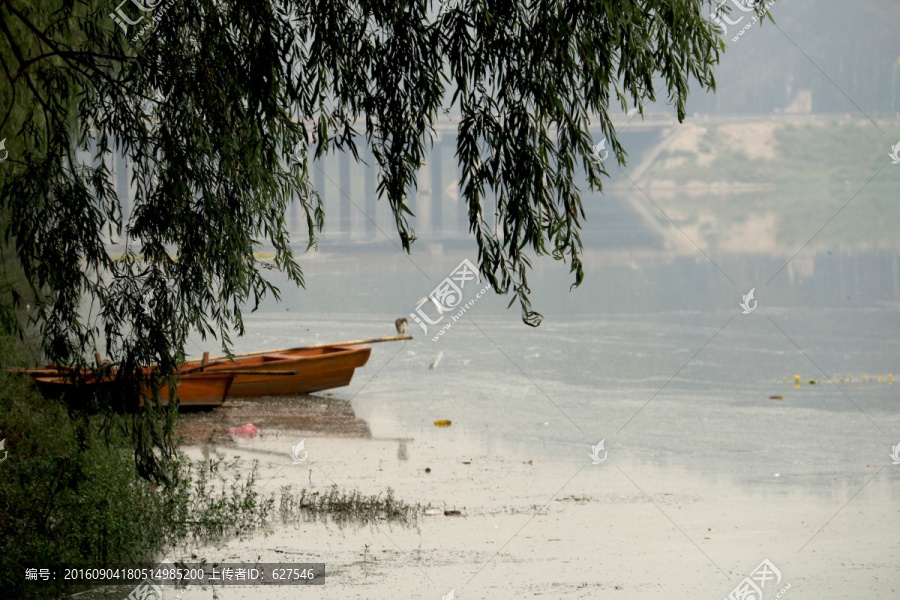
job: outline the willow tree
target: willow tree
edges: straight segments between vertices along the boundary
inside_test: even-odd
[[[593,141],[588,127],[599,127],[621,162],[625,155],[610,117],[654,100],[659,86],[681,120],[690,83],[713,89],[713,68],[723,47],[709,13],[717,8],[703,0],[541,1],[432,1],[170,0],[7,0],[0,4],[0,52],[5,76],[0,83],[0,132],[10,156],[0,166],[0,181],[6,233],[37,296],[35,311],[48,360],[76,367],[87,366],[96,350],[118,363],[120,379],[135,387],[140,365],[156,363],[164,375],[182,360],[189,331],[218,336],[227,349],[231,332],[243,333],[242,312],[268,294],[279,296],[262,267],[280,269],[294,284],[304,283],[283,218],[292,199],[304,210],[309,249],[325,219],[306,166],[288,159],[295,146],[316,159],[329,152],[348,151],[359,161],[359,147],[368,145],[378,168],[378,197],[390,205],[405,252],[415,240],[406,199],[433,139],[435,121],[448,109],[459,115],[457,153],[471,233],[478,243],[481,273],[497,292],[519,301],[526,324],[537,325],[541,316],[530,308],[527,277],[531,257],[547,253],[569,265],[576,285],[582,281],[580,227],[584,216],[579,184],[600,190],[605,170],[591,158]],[[165,471],[156,458],[171,450],[171,418],[158,420],[160,407],[150,402],[134,427],[139,466],[148,477]],[[125,156],[133,171],[134,210],[124,216],[109,170],[114,151]],[[274,247],[274,260],[261,265],[253,253],[263,243]],[[109,398],[86,408],[109,409]],[[482,211],[489,195],[494,210]]]

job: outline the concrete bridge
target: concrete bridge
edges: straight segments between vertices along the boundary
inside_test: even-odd
[[[311,163],[310,168],[313,184],[323,199],[326,215],[323,238],[356,242],[374,241],[386,237],[397,240],[393,216],[387,203],[377,201],[375,160],[367,150],[360,157],[368,164],[356,163],[348,153],[331,154]],[[460,170],[456,160],[456,134],[459,123],[457,118],[445,117],[435,125],[436,138],[423,167],[418,174],[418,188],[409,197],[408,204],[416,217],[410,221],[419,237],[438,242],[462,238],[468,235],[468,215],[459,193]],[[604,185],[604,191],[631,188],[630,181],[638,179],[642,171],[666,145],[664,141],[673,135],[679,124],[673,113],[668,112],[639,115],[621,115],[613,120],[618,139],[628,153],[626,166],[621,170],[611,157],[606,164],[611,177]],[[685,121],[712,125],[744,121],[833,119],[834,115],[823,116],[801,115],[704,116],[693,115]],[[130,171],[120,155],[113,162],[117,187],[127,215],[133,202],[134,191],[130,183]],[[287,218],[291,230],[297,239],[305,239],[306,224],[299,206],[295,202],[288,211]],[[595,142],[604,139],[604,133],[598,128],[591,131]],[[651,222],[647,214],[642,214],[645,224]]]
[[[353,241],[373,240],[386,234],[396,240],[393,218],[386,203],[377,201],[375,160],[368,151],[360,156],[368,165],[356,162],[346,153],[328,156],[310,164],[314,186],[323,198],[326,215],[325,235]],[[455,158],[458,121],[444,118],[435,128],[436,138],[423,167],[418,174],[418,188],[407,201],[415,216],[411,221],[417,234],[433,242],[468,235],[468,215],[457,186],[462,174]],[[638,117],[630,120],[622,119],[615,123],[618,138],[629,152],[628,165],[636,164],[679,124],[674,117],[653,116],[643,120]],[[301,235],[306,227],[294,206],[289,218]],[[603,133],[598,129],[592,132],[597,142],[604,138]],[[617,169],[612,167],[609,172],[615,182]]]

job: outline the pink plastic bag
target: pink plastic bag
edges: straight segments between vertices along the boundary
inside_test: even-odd
[[[227,429],[227,433],[232,435],[246,439],[252,438],[258,434],[258,429],[252,424],[248,423],[243,426]]]

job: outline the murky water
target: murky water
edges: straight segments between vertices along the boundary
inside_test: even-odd
[[[889,455],[900,439],[897,403],[900,386],[900,255],[896,250],[808,249],[790,260],[795,247],[777,253],[739,254],[672,251],[621,202],[603,208],[622,225],[616,244],[586,247],[587,282],[570,293],[568,271],[550,260],[539,261],[531,278],[535,308],[546,316],[539,329],[527,328],[505,298],[483,295],[436,342],[431,339],[449,318],[425,333],[409,319],[414,341],[373,345],[372,358],[347,387],[305,398],[235,399],[211,413],[188,415],[182,426],[193,457],[209,452],[261,461],[264,489],[337,486],[375,494],[391,487],[402,500],[461,510],[461,517],[423,516],[415,529],[381,524],[341,530],[321,523],[274,524],[272,531],[219,547],[192,549],[209,560],[328,563],[326,586],[301,590],[325,598],[443,597],[453,588],[457,598],[589,598],[623,589],[629,598],[724,597],[766,557],[779,569],[782,578],[765,586],[764,598],[772,598],[789,583],[788,597],[896,598],[900,584],[897,499],[900,468]],[[394,318],[407,315],[464,259],[477,260],[471,241],[419,245],[409,258],[387,241],[348,247],[326,239],[319,254],[302,256],[308,290],[283,287],[283,304],[267,303],[246,319],[248,335],[237,342],[236,352],[392,335]],[[296,589],[266,588],[217,588],[218,598],[295,598]],[[247,422],[256,424],[262,433],[253,440],[233,440],[222,431]],[[309,463],[291,465],[290,448],[305,438]],[[754,287],[755,310],[746,315],[738,303]],[[213,590],[193,588],[183,598],[210,598]],[[476,293],[471,281],[462,293],[467,301]],[[440,418],[452,421],[450,428],[434,427]]]

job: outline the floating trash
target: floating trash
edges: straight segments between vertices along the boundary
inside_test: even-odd
[[[252,424],[248,423],[243,426],[232,428],[227,429],[227,433],[234,436],[239,437],[246,439],[252,438],[258,434],[258,429]]]
[[[437,427],[445,428],[450,426],[452,421],[448,420],[436,420],[433,424]]]
[[[804,384],[809,385],[826,384],[837,385],[843,383],[851,386],[855,383],[860,384],[865,387],[874,383],[893,385],[893,374],[889,373],[886,375],[871,375],[865,374],[854,376],[852,373],[845,376],[836,375],[819,379],[813,378],[803,378],[799,375],[794,375],[791,382],[788,377],[783,377],[783,384],[788,385],[793,384],[794,388],[799,388]]]

